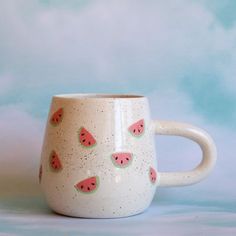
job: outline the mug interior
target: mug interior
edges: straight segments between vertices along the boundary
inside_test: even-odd
[[[139,98],[143,98],[145,97],[141,95],[129,94],[59,94],[52,97],[61,98],[74,99],[78,99],[99,98],[103,98],[120,99],[126,99]]]

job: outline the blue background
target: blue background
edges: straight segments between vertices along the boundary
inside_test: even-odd
[[[225,235],[236,235],[236,161],[235,157],[236,129],[236,4],[235,0],[163,1],[140,1],[44,0],[9,0],[0,2],[0,193],[0,235],[37,235],[41,234],[56,235],[125,235]],[[182,188],[173,188],[159,189],[149,211],[135,217],[110,221],[106,220],[86,220],[66,218],[52,214],[48,209],[42,197],[37,181],[38,167],[45,124],[51,96],[55,94],[68,92],[79,93],[132,93],[143,94],[149,98],[153,118],[188,122],[206,129],[215,140],[218,150],[218,159],[216,167],[208,179],[198,185]],[[182,138],[157,136],[156,143],[160,171],[189,170],[199,163],[201,153],[197,145]]]

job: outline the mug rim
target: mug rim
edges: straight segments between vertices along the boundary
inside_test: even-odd
[[[75,100],[82,99],[136,99],[145,98],[145,96],[136,94],[119,94],[113,93],[115,94],[105,93],[68,93],[64,94],[57,94],[53,96],[53,98],[68,99],[77,99]]]

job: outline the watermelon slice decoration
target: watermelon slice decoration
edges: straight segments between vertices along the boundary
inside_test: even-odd
[[[62,170],[62,165],[60,160],[59,157],[55,151],[52,151],[50,157],[50,166],[53,171],[58,172]]]
[[[154,168],[150,167],[149,172],[149,177],[152,184],[155,184],[157,179],[157,174]]]
[[[96,145],[96,141],[92,134],[87,130],[83,127],[81,127],[78,133],[79,137],[79,141],[82,146],[88,148],[94,147]]]
[[[59,124],[59,122],[60,124],[63,118],[63,108],[59,108],[56,112],[54,112],[50,119],[50,123],[54,126],[60,125]]]
[[[77,183],[74,187],[75,187],[77,191],[84,193],[92,193],[96,191],[99,185],[99,178],[98,176],[94,176],[89,178],[88,178],[81,181]]]
[[[42,175],[42,165],[40,165],[39,172],[39,183],[41,183]]]
[[[136,137],[138,137],[142,136],[142,135],[144,132],[145,128],[144,119],[142,119],[138,121],[131,125],[128,129],[131,134]]]
[[[111,155],[111,159],[113,163],[116,167],[123,168],[124,168],[130,165],[133,159],[132,154],[130,153],[121,152],[119,153],[115,153]]]

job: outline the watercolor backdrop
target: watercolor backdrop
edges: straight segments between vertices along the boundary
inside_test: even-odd
[[[236,99],[236,2],[232,0],[221,0],[140,1],[112,1],[72,0],[68,1],[56,0],[9,0],[0,2],[0,193],[0,235],[145,235],[236,235],[236,229]],[[146,95],[149,99],[153,118],[188,122],[206,129],[215,140],[218,150],[218,160],[215,170],[205,182],[189,187],[159,189],[149,211],[135,217],[116,220],[91,220],[73,219],[56,215],[49,211],[42,197],[37,181],[39,158],[51,95],[70,92],[77,93],[134,93]],[[201,153],[197,145],[182,138],[157,136],[156,141],[160,171],[188,170],[199,163]]]

